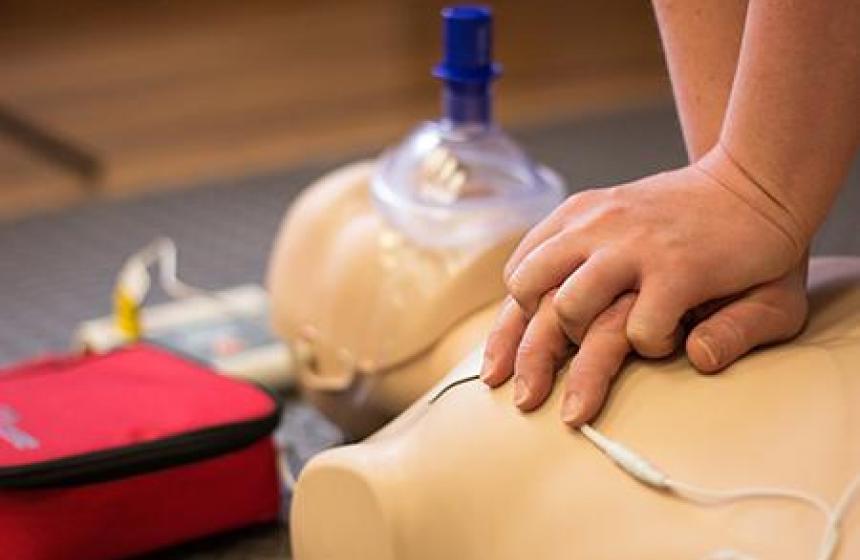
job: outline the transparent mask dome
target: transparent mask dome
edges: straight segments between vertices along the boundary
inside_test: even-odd
[[[550,212],[563,198],[565,191],[562,179],[548,168],[536,165],[511,138],[496,126],[484,124],[458,125],[445,120],[425,123],[412,132],[401,144],[385,152],[380,158],[372,184],[373,197],[378,208],[392,225],[418,244],[436,247],[464,246],[490,243],[528,228]]]

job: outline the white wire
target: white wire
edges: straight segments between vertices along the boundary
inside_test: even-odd
[[[673,479],[667,476],[651,465],[642,457],[589,425],[585,423],[580,429],[584,436],[599,449],[611,457],[627,473],[657,489],[667,488],[679,497],[700,505],[721,504],[753,499],[780,499],[797,501],[813,507],[824,515],[826,524],[816,559],[821,560],[830,560],[834,555],[839,542],[839,524],[860,490],[860,473],[849,483],[836,503],[833,507],[816,495],[798,490],[775,487],[748,487],[726,490],[721,490],[706,488]],[[660,484],[651,483],[648,476],[642,477],[642,462],[647,469],[652,469],[658,474],[652,474],[651,478],[659,480]],[[631,463],[631,455],[637,464]],[[622,448],[613,450],[613,446]]]
[[[710,489],[679,481],[671,478],[667,484],[676,494],[691,501],[705,505],[726,503],[754,499],[783,499],[803,502],[817,509],[829,519],[832,513],[831,507],[820,497],[800,491],[775,487],[748,487],[729,490],[722,490]]]
[[[130,293],[134,295],[138,304],[142,303],[149,289],[149,268],[157,263],[159,284],[164,292],[173,299],[178,300],[194,297],[203,298],[218,306],[224,315],[234,317],[242,317],[241,313],[232,308],[220,293],[187,284],[178,277],[178,250],[174,241],[168,237],[162,237],[155,240],[128,258],[118,278],[118,284],[128,286],[134,286]]]
[[[720,504],[756,499],[780,499],[796,501],[813,507],[821,512],[825,519],[825,526],[821,541],[818,548],[817,560],[828,560],[832,555],[839,541],[838,526],[838,517],[835,511],[820,497],[802,491],[784,488],[770,487],[748,487],[729,490],[718,490],[705,488],[672,479],[668,483],[669,488],[680,497],[701,505]]]
[[[141,258],[145,263],[147,267],[158,261],[159,268],[159,281],[162,288],[169,296],[175,299],[181,299],[194,296],[201,296],[218,299],[212,292],[196,287],[187,284],[178,278],[177,268],[178,250],[173,240],[166,237],[157,239],[140,253]]]
[[[834,517],[840,521],[845,514],[855,498],[857,493],[860,488],[860,474],[859,472],[846,488],[834,507],[833,510]]]
[[[851,504],[856,497],[857,492],[860,487],[860,473],[858,473],[845,489],[833,508],[831,518],[825,534],[818,560],[829,560],[832,556],[838,544],[840,525]]]

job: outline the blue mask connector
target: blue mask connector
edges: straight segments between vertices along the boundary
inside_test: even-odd
[[[492,104],[491,83],[500,73],[500,66],[492,61],[492,14],[490,8],[483,6],[454,6],[443,9],[442,14],[444,25],[444,53],[442,61],[434,68],[433,75],[444,81],[443,100],[444,119],[454,126],[465,125],[489,125],[492,120]]]

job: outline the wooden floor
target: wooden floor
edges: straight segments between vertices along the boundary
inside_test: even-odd
[[[436,115],[438,88],[427,72],[438,56],[440,2],[417,0],[182,2],[80,0],[76,2],[0,0],[0,217],[12,217],[97,196],[112,196],[197,183],[208,179],[262,173],[311,159],[332,159],[349,152],[375,150],[395,140],[419,120]],[[515,126],[649,102],[668,93],[657,32],[648,4],[640,0],[588,1],[495,2],[497,55],[506,69],[498,88],[498,115],[506,125]]]

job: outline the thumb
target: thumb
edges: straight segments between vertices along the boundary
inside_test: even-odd
[[[758,346],[789,340],[803,328],[807,312],[807,303],[805,290],[786,292],[767,285],[752,291],[743,297],[718,310],[695,327],[687,338],[686,347],[688,358],[697,369],[705,373],[712,373],[721,370]]]

